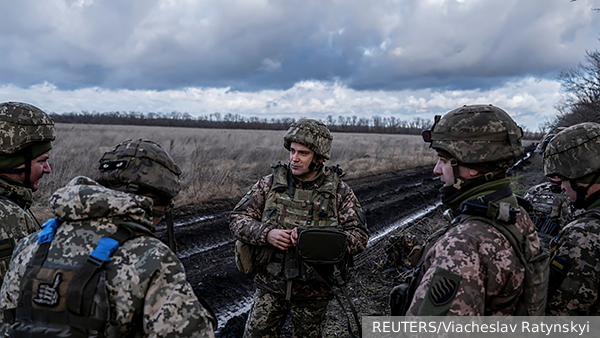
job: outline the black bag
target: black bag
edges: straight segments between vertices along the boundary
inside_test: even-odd
[[[298,228],[298,234],[297,249],[298,257],[303,261],[312,265],[328,265],[337,264],[343,262],[346,256],[347,248],[347,237],[345,232],[335,227],[309,227],[307,228]]]

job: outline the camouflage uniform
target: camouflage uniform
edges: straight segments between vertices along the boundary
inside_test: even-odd
[[[10,184],[0,176],[0,238],[11,240],[13,248],[19,240],[39,229],[39,225],[35,221],[28,208],[32,205],[32,193],[31,189]],[[4,246],[0,252],[3,252],[0,262],[0,285],[8,268],[11,256]]]
[[[26,169],[30,164],[32,159],[52,149],[51,141],[55,139],[54,121],[44,112],[38,108],[28,104],[17,102],[6,102],[0,104],[0,284],[5,274],[10,260],[12,250],[19,240],[40,228],[37,222],[29,209],[32,203],[32,191],[29,185],[29,173]],[[9,178],[2,173],[16,174],[15,173],[26,172],[26,181],[20,182]],[[27,164],[25,169],[12,169],[22,164]]]
[[[423,138],[447,160],[444,165],[451,165],[455,184],[448,183],[440,189],[443,204],[451,208],[444,215],[451,222],[428,238],[409,291],[414,290],[414,296],[407,311],[408,316],[454,315],[467,316],[496,315],[515,315],[525,284],[525,265],[519,258],[507,237],[492,224],[504,219],[503,224],[514,224],[516,231],[521,233],[534,256],[543,252],[533,225],[524,209],[519,207],[517,200],[510,188],[510,180],[503,177],[509,167],[523,151],[520,140],[523,133],[506,112],[490,105],[474,105],[459,108],[448,113],[443,117],[437,116],[431,131],[423,132]],[[467,179],[460,176],[459,166],[478,170],[483,175]],[[508,221],[508,210],[512,210],[514,221]],[[541,309],[545,303],[545,288],[541,295],[543,299]],[[449,174],[443,173],[445,179],[449,179]],[[501,216],[503,207],[507,216]]]
[[[577,200],[573,204],[586,210],[577,216],[560,231],[556,242],[552,249],[550,283],[546,315],[571,316],[579,316],[600,315],[600,254],[597,250],[600,246],[600,192],[593,193],[586,198],[587,190],[586,185],[573,188],[577,195]],[[564,130],[551,140],[544,154],[544,171],[546,176],[558,176],[570,184],[585,183],[589,186],[598,182],[600,143],[600,124],[588,122],[572,126]]]
[[[115,222],[124,221],[137,223],[144,235],[127,241],[111,256],[111,260],[106,266],[108,295],[111,306],[112,320],[121,326],[120,335],[131,335],[135,332],[142,333],[144,337],[214,337],[213,329],[214,325],[213,319],[200,304],[186,278],[184,269],[178,258],[161,241],[154,237],[148,229],[152,223],[152,199],[106,188],[85,177],[76,177],[65,187],[58,190],[51,196],[49,204],[53,213],[65,222],[58,228],[46,259],[52,263],[70,266],[82,265],[101,239],[114,233],[117,229]],[[17,307],[20,291],[20,282],[27,266],[37,249],[37,232],[20,241],[16,249],[0,295],[0,309],[5,310]]]
[[[263,269],[255,276],[256,291],[246,327],[244,337],[278,337],[287,313],[291,313],[294,326],[294,337],[320,337],[324,323],[328,301],[334,297],[329,286],[316,280],[306,281],[299,279],[291,279],[290,300],[286,300],[288,281],[284,276],[275,276]],[[231,215],[230,230],[237,239],[248,244],[261,247],[270,246],[267,240],[267,234],[274,229],[283,229],[282,225],[275,222],[262,222],[263,216],[268,195],[274,183],[274,174],[261,178],[236,207]],[[337,223],[347,235],[347,252],[352,255],[362,252],[365,248],[368,241],[368,233],[361,207],[351,188],[340,180],[335,193],[335,208],[337,212]],[[331,140],[321,142],[324,136],[330,134],[325,126],[315,121],[307,120],[300,120],[289,129],[284,138],[284,146],[289,150],[290,142],[298,142],[310,147],[318,156],[329,158]],[[322,186],[330,175],[337,175],[328,168],[319,169],[318,175],[313,180],[305,181],[291,175],[293,189],[315,190]],[[323,134],[319,135],[313,129],[308,133],[301,128],[306,122],[319,124],[315,127],[309,124],[309,128],[317,128]],[[296,135],[303,135],[302,139],[298,139]],[[314,147],[316,142],[321,145]]]
[[[570,203],[567,195],[561,192],[560,183],[558,186],[549,182],[545,182],[534,186],[528,189],[524,195],[524,199],[530,202],[532,206],[532,210],[530,215],[543,245],[547,251],[552,239],[566,223],[570,213]]]
[[[485,222],[477,221],[469,221],[453,226],[446,226],[431,238],[442,236],[428,250],[421,269],[426,271],[406,315],[412,316],[423,315],[492,316],[509,315],[513,314],[522,291],[525,274],[524,266],[517,256],[508,240],[497,230]],[[422,307],[428,293],[441,268],[457,276],[459,284],[455,291],[455,296],[448,306],[447,313],[436,313],[433,307]],[[531,251],[536,254],[542,250],[532,222],[524,210],[520,209],[517,219],[516,225],[520,232],[529,238]],[[472,199],[489,194],[510,184],[509,178],[478,186],[477,192],[466,193],[464,200]],[[519,209],[515,196],[512,195],[498,202],[508,202],[514,209]]]

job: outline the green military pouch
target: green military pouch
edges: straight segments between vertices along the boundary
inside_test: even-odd
[[[254,273],[258,271],[257,267],[254,263],[254,257],[253,252],[254,246],[245,243],[238,240],[236,240],[235,247],[235,259],[236,265],[239,271],[246,274]]]
[[[311,227],[307,228],[298,228],[297,255],[303,261],[310,264],[327,265],[340,263],[345,259],[347,248],[347,237],[345,233],[336,227]]]

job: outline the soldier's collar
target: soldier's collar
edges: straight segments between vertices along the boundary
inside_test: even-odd
[[[27,207],[31,206],[33,199],[33,194],[32,190],[23,186],[23,183],[9,178],[3,175],[0,175],[0,195],[4,196],[10,199],[18,204],[22,207]],[[18,184],[13,184],[13,182],[20,183]]]

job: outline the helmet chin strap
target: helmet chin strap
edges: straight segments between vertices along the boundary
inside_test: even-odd
[[[33,159],[31,148],[30,148],[23,154],[25,161],[24,168],[17,168],[19,169],[12,168],[4,169],[0,169],[0,173],[9,174],[14,174],[18,175],[22,173],[26,174],[24,175],[23,185],[27,188],[32,188],[31,185],[30,174],[31,176],[31,163]]]
[[[458,167],[458,163],[457,159],[451,157],[450,162],[453,170],[454,182],[453,186],[456,190],[460,190],[462,186],[465,182],[466,180],[460,176]]]
[[[571,187],[576,193],[576,201],[572,205],[577,209],[584,208],[587,195],[589,189],[596,181],[600,175],[600,171],[598,171],[590,182],[587,186],[581,186],[577,185],[576,181],[572,179],[569,180]]]

